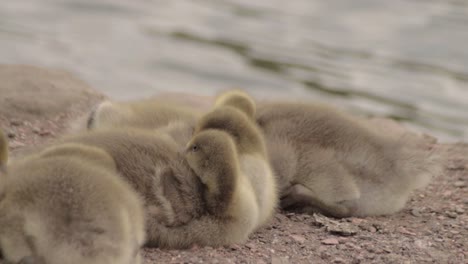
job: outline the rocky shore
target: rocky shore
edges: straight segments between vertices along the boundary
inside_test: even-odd
[[[404,210],[394,215],[383,217],[353,218],[337,220],[318,215],[304,215],[291,212],[280,212],[276,214],[274,221],[262,230],[252,235],[247,243],[220,248],[198,247],[183,251],[177,250],[143,249],[146,263],[350,263],[468,263],[468,257],[468,146],[466,142],[452,144],[437,144],[434,148],[448,157],[443,175],[437,178],[425,189],[414,194]],[[13,156],[18,155],[74,129],[70,124],[78,125],[83,122],[80,118],[106,97],[90,87],[83,81],[64,71],[17,65],[0,65],[0,126],[8,135]],[[169,100],[183,98],[187,103],[203,107],[209,106],[209,98],[168,93],[163,95]],[[390,120],[377,119],[369,121],[379,126],[388,133],[396,133],[405,129],[397,123]]]

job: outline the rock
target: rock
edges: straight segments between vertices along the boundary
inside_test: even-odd
[[[325,245],[338,245],[339,243],[338,239],[334,238],[328,238],[321,241],[321,243]]]
[[[454,181],[454,186],[457,187],[462,188],[460,187],[465,187],[466,185],[467,184],[463,181],[456,181],[455,183]]]
[[[169,103],[175,103],[185,105],[199,109],[205,111],[209,110],[214,102],[215,97],[212,96],[200,95],[192,93],[182,92],[162,92],[152,97],[157,98]]]
[[[0,116],[10,119],[10,124],[14,126],[20,126],[26,121],[36,120],[38,117],[48,119],[62,114],[78,104],[87,109],[103,99],[103,95],[91,88],[86,83],[67,72],[59,70],[44,69],[32,66],[18,65],[0,65]]]

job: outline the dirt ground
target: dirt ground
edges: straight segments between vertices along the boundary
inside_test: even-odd
[[[270,263],[274,264],[287,263],[455,263],[468,263],[468,146],[467,142],[454,144],[440,144],[436,146],[437,150],[447,154],[449,158],[444,174],[437,178],[425,189],[414,194],[403,211],[390,216],[361,218],[333,219],[318,215],[305,215],[292,212],[278,212],[271,224],[253,234],[246,243],[219,248],[195,247],[189,250],[162,250],[155,248],[143,248],[144,263]],[[102,95],[90,93],[69,104],[63,109],[46,113],[34,109],[26,111],[20,107],[10,107],[15,104],[15,98],[6,98],[8,87],[2,81],[8,75],[2,74],[5,70],[0,67],[0,103],[8,100],[11,106],[7,109],[0,108],[0,126],[10,137],[10,150],[17,154],[29,147],[43,143],[54,138],[67,131],[68,122],[89,111],[96,102],[102,100]],[[31,75],[33,79],[38,76],[25,74],[22,68],[21,80],[10,86],[24,85],[24,79]],[[41,95],[31,97],[38,108],[45,107],[37,104]],[[66,85],[77,81],[68,75]],[[51,91],[47,90],[41,94],[50,96]],[[16,104],[25,104],[23,99]],[[40,85],[51,85],[50,81]],[[78,84],[82,86],[86,86],[83,82]],[[38,88],[32,84],[32,89]],[[10,71],[8,78],[12,76]]]

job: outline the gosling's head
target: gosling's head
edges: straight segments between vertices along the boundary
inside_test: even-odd
[[[233,107],[227,106],[222,106],[216,108],[210,112],[206,114],[199,119],[194,131],[195,135],[196,134],[204,130],[212,129],[221,130],[228,133],[229,135],[233,137],[234,140],[238,145],[243,137],[248,136],[245,131],[249,131],[252,125],[249,119],[244,113]]]
[[[194,133],[196,134],[209,129],[221,130],[229,134],[234,141],[238,152],[242,154],[244,153],[259,152],[265,152],[264,145],[261,134],[254,122],[247,117],[242,111],[230,106],[220,106],[200,118],[195,128]]]
[[[209,129],[201,132],[195,135],[188,144],[186,150],[186,159],[189,165],[197,175],[202,176],[212,172],[217,174],[221,172],[225,169],[226,165],[231,163],[236,162],[236,149],[232,139],[228,133],[219,130]]]
[[[256,111],[256,105],[252,97],[243,90],[234,89],[228,91],[221,94],[216,98],[215,105],[216,107],[221,106],[230,106],[236,108],[241,111],[245,113],[249,118],[253,119]]]

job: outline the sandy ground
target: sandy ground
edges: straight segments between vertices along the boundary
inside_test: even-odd
[[[292,212],[278,212],[270,225],[252,235],[246,243],[219,248],[195,247],[189,250],[162,250],[154,248],[143,248],[144,263],[352,263],[468,263],[468,187],[468,143],[458,143],[456,144],[438,144],[435,148],[449,156],[444,174],[437,178],[425,189],[414,194],[403,211],[390,216],[361,218],[333,219],[318,215],[305,215]],[[0,127],[7,132],[10,139],[10,150],[15,154],[25,151],[31,147],[52,140],[67,131],[69,121],[74,120],[91,109],[99,101],[105,98],[90,88],[86,84],[67,73],[22,66],[0,66]],[[66,103],[54,104],[67,99]],[[49,100],[52,93],[55,100]]]

